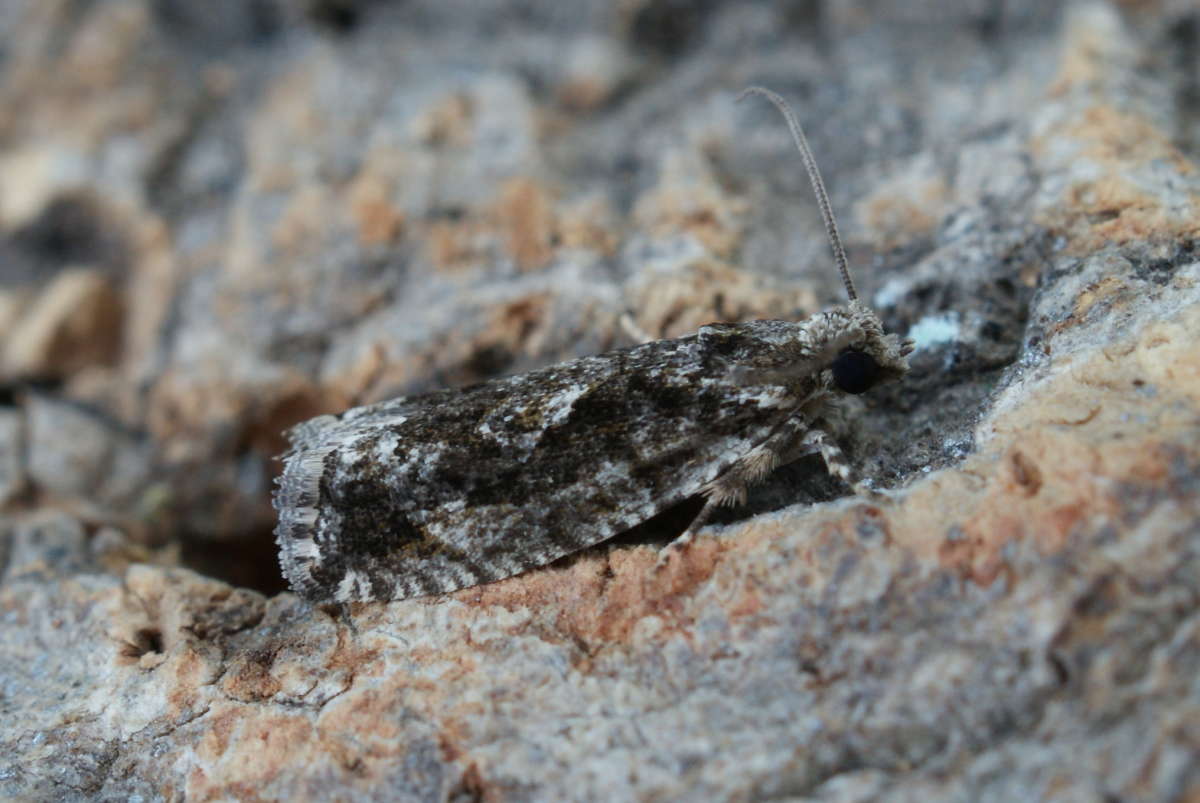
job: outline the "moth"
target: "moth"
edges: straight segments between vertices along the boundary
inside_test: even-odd
[[[693,336],[650,342],[460,389],[386,401],[311,420],[293,428],[273,501],[279,515],[276,533],[283,573],[298,596],[317,604],[392,600],[447,592],[512,576],[599,543],[697,494],[707,501],[685,532],[662,552],[686,547],[717,506],[743,503],[748,487],[781,465],[808,453],[820,453],[829,471],[861,493],[873,493],[858,480],[831,434],[843,394],[858,394],[906,374],[912,343],[885,332],[878,316],[858,299],[824,185],[799,123],[784,100],[769,90],[750,86],[738,98],[757,94],[774,104],[784,116],[810,178],[849,302],[801,321],[769,320],[705,325]]]

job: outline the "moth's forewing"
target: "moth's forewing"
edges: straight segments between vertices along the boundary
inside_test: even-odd
[[[514,575],[610,538],[693,495],[764,439],[795,404],[791,392],[780,386],[747,387],[731,381],[728,364],[690,338],[654,342],[463,389],[392,401],[348,411],[338,418],[296,428],[275,501],[281,515],[277,532],[283,569],[296,592],[313,601],[385,600],[445,592]]]

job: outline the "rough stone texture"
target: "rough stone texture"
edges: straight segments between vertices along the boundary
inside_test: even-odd
[[[121,329],[121,315],[116,295],[106,278],[92,271],[76,270],[60,273],[36,299],[31,309],[11,322],[3,362],[5,368],[17,377],[41,377],[57,374],[70,374],[92,365],[105,365],[114,362]]]
[[[0,10],[0,708],[0,796],[22,799],[441,799],[1194,800],[1200,797],[1200,283],[1200,12],[1189,2],[943,4],[930,2],[618,3],[301,0],[238,2],[23,0]],[[749,82],[771,86],[796,104],[831,188],[863,295],[919,345],[908,382],[867,397],[847,447],[894,499],[876,506],[853,500],[809,459],[784,469],[660,574],[654,548],[673,533],[669,520],[540,571],[451,596],[356,608],[353,629],[279,591],[267,497],[283,427],[311,415],[368,400],[517,371],[624,342],[616,317],[628,306],[642,327],[672,336],[713,318],[800,315],[840,296],[804,175],[771,108],[732,99]]]

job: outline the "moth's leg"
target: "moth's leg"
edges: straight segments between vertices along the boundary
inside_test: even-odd
[[[799,443],[806,452],[819,451],[829,473],[849,485],[858,496],[877,501],[885,498],[882,494],[866,485],[851,465],[840,448],[826,432],[817,426],[805,432]]]
[[[682,550],[691,543],[699,529],[705,525],[718,506],[740,504],[745,501],[748,486],[761,480],[777,467],[814,452],[821,454],[829,473],[850,485],[856,494],[875,501],[883,499],[883,495],[863,483],[837,444],[824,430],[801,417],[797,416],[781,424],[764,442],[736,462],[724,473],[709,483],[704,490],[707,497],[705,505],[684,533],[660,550],[658,563],[660,567],[668,561],[672,550]]]
[[[705,505],[683,533],[660,551],[657,565],[661,567],[667,562],[672,551],[685,549],[719,506],[742,504],[745,500],[748,487],[770,474],[776,467],[816,448],[802,444],[809,430],[809,423],[800,417],[794,417],[782,423],[760,444],[734,463],[723,473],[707,484],[701,491],[706,497]]]

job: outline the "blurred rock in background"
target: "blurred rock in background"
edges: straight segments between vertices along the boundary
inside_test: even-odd
[[[1200,795],[1200,363],[1194,343],[1200,327],[1200,11],[1193,3],[624,0],[609,2],[478,0],[10,0],[0,11],[0,757],[0,795],[22,799],[764,799],[1190,799]],[[652,335],[681,336],[712,320],[802,316],[843,299],[808,183],[781,119],[766,103],[733,99],[749,83],[772,87],[796,106],[830,188],[862,296],[919,345],[908,380],[866,396],[843,445],[893,502],[861,503],[808,458],[780,470],[666,572],[654,573],[655,547],[673,535],[669,520],[540,571],[451,596],[356,609],[356,633],[281,591],[269,495],[288,425],[356,404],[495,377],[630,343],[617,321],[626,309]]]

